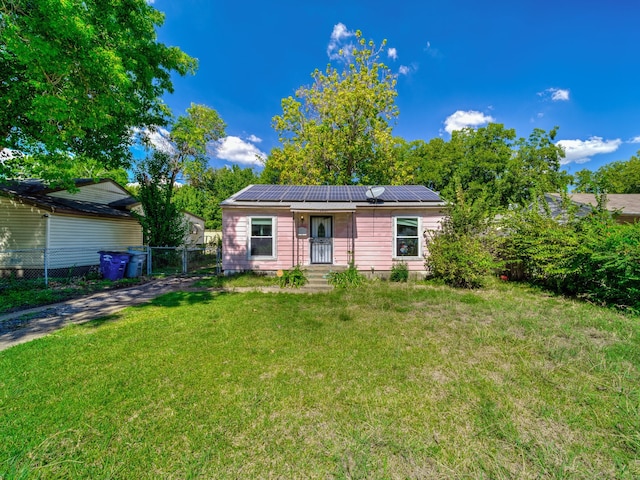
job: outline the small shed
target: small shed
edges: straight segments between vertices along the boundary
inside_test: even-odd
[[[445,204],[436,192],[419,185],[373,187],[359,186],[318,186],[250,185],[221,203],[222,217],[223,270],[226,274],[241,271],[277,271],[298,265],[305,266],[319,265],[345,267],[353,262],[360,270],[383,275],[390,271],[395,262],[404,261],[412,272],[425,272],[424,259],[428,253],[424,235],[425,230],[439,229]]]

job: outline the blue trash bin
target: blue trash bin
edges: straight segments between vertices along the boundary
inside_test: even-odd
[[[114,281],[119,280],[123,278],[130,258],[130,254],[122,252],[100,251],[100,269],[104,278]]]

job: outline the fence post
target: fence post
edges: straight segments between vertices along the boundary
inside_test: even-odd
[[[152,271],[152,250],[151,246],[147,246],[147,275],[151,277]]]
[[[48,277],[49,257],[49,253],[48,248],[44,248],[44,279],[45,287],[48,287]]]
[[[185,274],[187,273],[188,262],[187,259],[187,249],[185,246],[183,249],[182,268],[182,273]]]

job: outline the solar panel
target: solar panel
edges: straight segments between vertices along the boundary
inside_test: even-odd
[[[307,194],[305,198],[306,201],[326,201],[328,196],[328,186],[309,186],[308,189]]]
[[[352,187],[346,186],[329,186],[328,189],[328,201],[334,201],[343,202],[350,201],[351,199],[350,191]]]
[[[248,201],[257,200],[258,196],[270,185],[253,185],[236,197],[236,200]]]
[[[302,201],[305,195],[305,187],[301,186],[290,186],[284,191],[280,197],[280,200],[285,201]]]
[[[275,185],[253,185],[243,192],[237,195],[236,200],[242,201],[301,202],[305,201],[312,202],[363,202],[368,200],[366,194],[370,187],[364,186],[325,186]],[[385,190],[377,199],[387,202],[428,202],[441,201],[439,195],[426,187],[417,185],[409,185],[405,186],[384,186]]]

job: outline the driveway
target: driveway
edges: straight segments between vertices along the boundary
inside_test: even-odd
[[[197,277],[166,277],[124,289],[111,290],[97,293],[87,296],[58,303],[21,311],[0,315],[0,351],[15,345],[26,342],[43,336],[70,324],[76,324],[113,314],[129,306],[138,305],[149,301],[163,294],[191,288]]]

